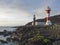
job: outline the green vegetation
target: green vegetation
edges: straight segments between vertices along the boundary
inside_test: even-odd
[[[38,33],[33,37],[28,40],[34,41],[39,40],[43,38],[43,36],[42,36]]]
[[[47,43],[51,40],[47,39],[42,40],[46,43]]]

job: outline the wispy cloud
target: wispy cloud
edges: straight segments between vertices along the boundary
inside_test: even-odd
[[[37,18],[42,18],[46,17],[45,8],[46,10],[47,6],[53,7],[53,5],[55,1],[56,0],[43,0],[42,3],[41,3],[39,8],[35,10],[35,14],[37,15]],[[51,14],[52,14],[52,13],[51,12]]]
[[[23,3],[24,2],[17,0],[0,0],[0,24],[3,25],[1,24],[6,25],[11,25],[11,24],[15,25],[22,24],[20,25],[25,24],[28,22],[29,22],[29,20],[28,16],[31,15],[28,11],[22,9],[23,5],[22,7]],[[24,22],[26,23],[23,23]]]

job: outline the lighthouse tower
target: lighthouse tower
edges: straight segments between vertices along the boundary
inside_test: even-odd
[[[34,14],[33,16],[33,20],[32,25],[35,26],[35,20],[36,18]]]
[[[46,25],[52,25],[51,21],[50,20],[50,11],[51,11],[50,7],[47,7],[46,11],[45,9],[46,13]]]

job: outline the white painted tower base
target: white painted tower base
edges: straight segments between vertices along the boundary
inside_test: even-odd
[[[46,23],[46,25],[52,25],[51,21],[49,19]]]

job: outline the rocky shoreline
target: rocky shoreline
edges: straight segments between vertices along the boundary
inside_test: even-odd
[[[5,43],[12,42],[17,42],[18,45],[38,45],[36,44],[41,45],[54,45],[52,44],[56,42],[54,41],[59,41],[60,39],[60,25],[53,25],[49,26],[42,27],[38,26],[21,26],[16,28],[16,31],[10,32],[9,32],[5,30],[3,30],[5,31],[0,33],[1,34],[2,34],[6,36],[10,35],[8,36],[11,36],[7,38],[6,41],[0,41],[1,42]]]
[[[10,38],[7,38],[7,41],[12,41],[12,42],[17,41],[19,45],[37,45],[38,44],[38,45],[53,45],[53,42],[60,40],[60,36],[59,35],[60,35],[60,32],[59,33],[60,29],[58,29],[58,28],[60,28],[58,25],[52,25],[53,26],[39,27],[39,26],[21,26],[17,28],[16,31],[11,34]],[[57,29],[59,30],[57,31]],[[57,29],[56,28],[57,28]]]

